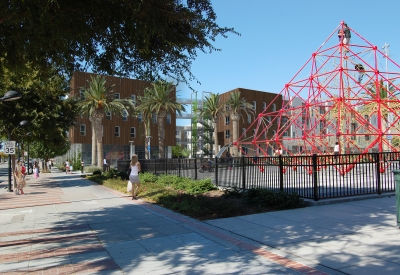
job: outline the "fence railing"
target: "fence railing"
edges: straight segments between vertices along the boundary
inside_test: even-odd
[[[296,192],[302,197],[316,200],[328,198],[351,196],[366,194],[380,194],[384,192],[394,192],[395,184],[392,170],[400,168],[400,153],[396,152],[386,153],[351,154],[341,155],[284,156],[274,157],[241,157],[213,159],[215,171],[211,172],[207,170],[199,171],[202,164],[207,164],[207,159],[196,158],[192,159],[168,159],[140,160],[143,171],[151,172],[155,174],[169,174],[196,179],[210,178],[216,186],[245,189],[254,188],[264,188],[276,191],[284,191],[290,193]]]

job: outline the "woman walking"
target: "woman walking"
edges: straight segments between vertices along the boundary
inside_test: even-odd
[[[39,175],[39,169],[38,164],[39,163],[35,162],[33,168],[34,176],[36,180],[37,181],[38,181]]]
[[[139,191],[140,186],[140,182],[138,173],[139,173],[141,169],[140,164],[138,161],[138,156],[135,154],[134,154],[131,159],[130,165],[131,171],[130,175],[129,176],[129,180],[132,184],[132,200],[138,199],[136,197],[136,196],[138,189]]]

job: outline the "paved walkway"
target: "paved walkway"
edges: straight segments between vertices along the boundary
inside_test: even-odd
[[[108,189],[81,178],[79,174],[67,175],[54,169],[51,174],[42,174],[39,182],[29,179],[25,196],[6,192],[7,177],[0,177],[4,182],[0,183],[0,274],[400,274],[400,231],[396,226],[395,197],[387,197],[319,206],[201,222],[142,201],[134,201],[122,194]]]

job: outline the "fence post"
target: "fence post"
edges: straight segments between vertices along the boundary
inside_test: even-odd
[[[312,157],[312,177],[314,193],[314,201],[318,201],[319,199],[318,179],[317,176],[318,176],[317,172],[317,154],[313,154]]]
[[[246,190],[246,171],[245,162],[245,158],[242,154],[242,189],[245,190]]]
[[[380,177],[381,161],[381,157],[379,153],[375,153],[376,170],[376,181],[377,187],[376,185],[377,190],[377,194],[381,195],[381,186]]]
[[[279,173],[280,179],[279,177],[280,183],[280,191],[284,192],[283,179],[283,160],[282,155],[280,155],[278,156],[279,168]]]
[[[195,153],[194,164],[194,168],[195,176],[195,180],[197,180],[197,158]]]
[[[218,186],[218,173],[219,175],[218,170],[219,170],[218,167],[218,159],[216,156],[214,161],[215,163],[215,185]]]
[[[178,157],[178,176],[181,177],[181,157]]]

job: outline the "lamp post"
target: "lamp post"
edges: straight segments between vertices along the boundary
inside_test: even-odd
[[[0,101],[12,101],[20,99],[22,96],[21,94],[15,91],[7,91],[0,99]],[[9,154],[8,159],[8,182],[8,191],[10,192],[14,191],[11,188],[11,154]],[[11,129],[8,129],[8,139],[10,142],[11,138]],[[21,121],[20,126],[22,122],[23,121]]]
[[[148,141],[148,159],[151,159],[150,146],[151,148],[150,142],[150,138],[151,140],[152,136],[146,136],[146,137]]]
[[[12,174],[11,163],[11,155],[14,154],[15,154],[15,148],[9,155],[8,153],[8,192],[13,192],[11,185],[11,178]],[[29,125],[31,123],[23,119],[16,127],[10,128],[7,130],[8,134],[8,141],[11,141],[11,138],[12,130],[17,128],[20,127],[24,127]]]

